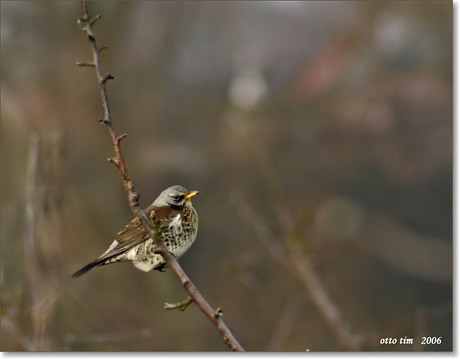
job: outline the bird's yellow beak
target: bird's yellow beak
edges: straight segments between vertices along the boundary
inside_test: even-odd
[[[189,200],[193,197],[199,194],[201,192],[197,191],[191,191],[190,193],[185,196],[186,201],[187,200]]]

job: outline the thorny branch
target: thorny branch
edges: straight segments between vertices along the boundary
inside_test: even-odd
[[[106,86],[108,80],[114,79],[113,75],[109,73],[104,75],[102,69],[100,62],[100,54],[107,46],[97,44],[92,28],[95,22],[101,18],[100,14],[92,18],[89,13],[87,0],[81,0],[83,16],[78,21],[82,29],[86,34],[91,46],[93,58],[92,62],[77,62],[77,66],[88,67],[94,67],[96,74],[104,113],[104,117],[99,121],[107,127],[114,149],[115,157],[108,159],[119,169],[126,192],[127,190],[129,204],[132,211],[136,217],[140,218],[145,229],[154,240],[159,249],[157,253],[161,254],[168,266],[176,275],[179,279],[191,298],[214,325],[222,336],[224,342],[234,351],[245,351],[232,334],[222,319],[222,311],[219,307],[215,310],[211,307],[182,269],[175,258],[166,248],[157,233],[157,228],[148,219],[145,213],[139,206],[139,195],[133,184],[126,167],[121,147],[121,140],[127,136],[124,134],[117,136],[113,126]]]
[[[193,301],[191,297],[189,296],[183,301],[176,303],[165,303],[164,308],[164,309],[169,310],[178,309],[182,311],[184,311]]]

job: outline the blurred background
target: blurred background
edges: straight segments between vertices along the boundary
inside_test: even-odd
[[[246,351],[330,351],[353,350],[392,351],[452,351],[452,309],[453,13],[451,1],[152,2],[90,2],[90,13],[103,15],[94,28],[98,42],[109,46],[102,54],[103,70],[116,76],[108,85],[115,129],[129,135],[122,143],[128,169],[141,196],[142,207],[149,205],[164,188],[177,183],[202,192],[193,202],[201,218],[198,240],[179,262],[212,306],[223,308],[223,318]],[[77,280],[69,278],[72,273],[101,254],[132,216],[118,171],[106,159],[114,155],[106,129],[97,122],[103,112],[93,68],[77,68],[75,61],[91,61],[90,45],[76,22],[81,15],[80,2],[1,2],[1,326],[0,349],[6,351],[228,351],[214,327],[193,304],[184,312],[163,310],[163,303],[185,300],[186,294],[171,271],[143,273],[128,263],[100,267]],[[438,344],[422,344],[422,337],[441,337]],[[384,338],[397,338],[398,345],[380,344]],[[403,337],[413,339],[413,344],[399,344]]]

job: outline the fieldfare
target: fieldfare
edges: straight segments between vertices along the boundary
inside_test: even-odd
[[[196,239],[198,227],[198,217],[196,210],[192,207],[191,198],[197,195],[199,191],[189,191],[180,185],[175,185],[164,190],[153,203],[146,208],[145,212],[152,223],[157,223],[161,234],[161,238],[169,252],[178,258],[187,251]],[[146,272],[154,269],[164,271],[166,264],[161,255],[157,253],[157,247],[153,240],[145,230],[140,220],[136,217],[118,233],[116,239],[102,255],[73,274],[72,278],[76,278],[84,274],[94,267],[125,261],[132,261],[135,267]]]

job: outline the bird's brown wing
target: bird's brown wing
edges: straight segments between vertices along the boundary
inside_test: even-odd
[[[139,218],[135,218],[122,230],[117,233],[116,239],[111,246],[99,259],[111,257],[118,255],[145,241],[150,238],[144,228]],[[178,211],[168,206],[156,207],[152,204],[144,210],[151,223],[156,219],[159,223],[160,228],[167,226],[178,212]]]
[[[141,221],[137,218],[134,218],[122,231],[118,232],[115,240],[108,249],[108,250],[95,260],[88,264],[72,275],[72,277],[78,277],[95,267],[109,263],[109,260],[144,242],[150,237],[144,228]],[[156,207],[152,204],[144,210],[150,221],[153,221],[154,217],[159,222],[160,228],[166,227],[178,213],[178,209],[174,209],[169,206]]]

